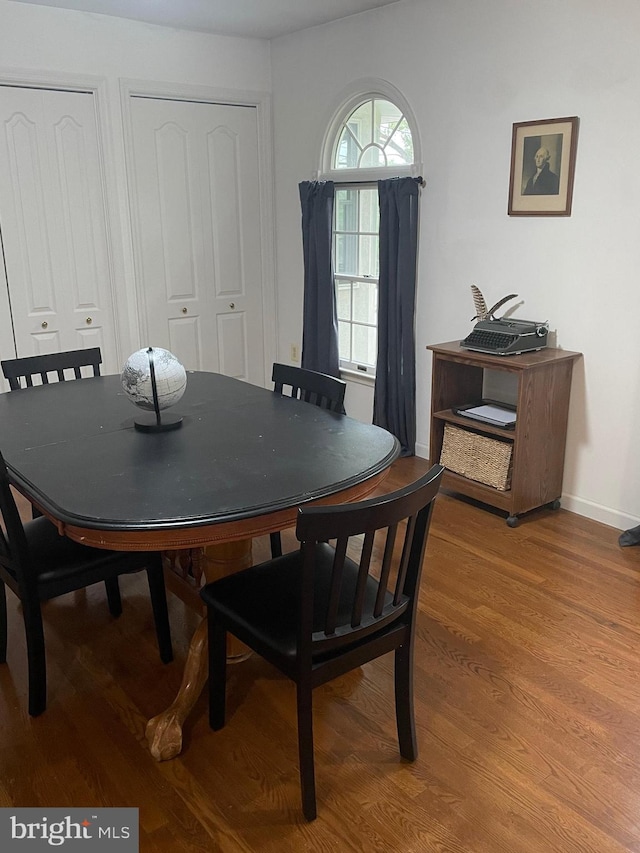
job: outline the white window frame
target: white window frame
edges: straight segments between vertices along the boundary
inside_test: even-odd
[[[367,78],[363,80],[355,81],[343,92],[338,100],[338,106],[333,109],[325,124],[327,129],[321,146],[319,168],[313,177],[318,180],[331,180],[339,188],[357,187],[366,188],[367,184],[376,185],[379,180],[394,177],[418,177],[423,173],[421,147],[415,117],[411,108],[401,92],[388,82],[380,79]],[[373,99],[380,99],[390,101],[402,112],[409,126],[412,136],[414,160],[413,164],[343,169],[333,169],[334,156],[343,126],[348,117],[363,103]],[[340,371],[350,377],[360,376],[364,381],[374,381],[376,369],[340,360]]]
[[[377,333],[377,326],[360,320],[353,320],[353,285],[359,282],[370,283],[375,282],[377,290],[378,276],[351,274],[338,272],[335,255],[336,236],[337,232],[336,221],[338,210],[337,204],[334,209],[333,236],[332,244],[334,253],[334,287],[336,294],[336,303],[338,303],[338,282],[349,282],[350,286],[351,308],[349,320],[340,319],[338,314],[338,322],[348,323],[352,335],[354,326],[375,328]],[[347,372],[362,376],[368,376],[374,378],[376,370],[375,365],[360,362],[352,359],[348,360],[340,357],[340,372]],[[368,190],[377,191],[376,182],[359,183],[357,184],[347,184],[341,183],[335,187],[336,193],[340,190]],[[359,228],[357,232],[346,232],[367,235],[372,234]]]

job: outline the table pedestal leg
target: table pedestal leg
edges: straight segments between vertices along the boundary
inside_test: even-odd
[[[180,688],[172,704],[163,712],[147,722],[146,735],[151,754],[158,761],[168,760],[179,754],[182,748],[182,728],[185,720],[195,704],[206,682],[208,667],[207,623],[206,616],[198,626],[191,641]],[[201,556],[204,578],[209,582],[252,565],[251,543],[249,539],[235,542],[206,546]],[[228,653],[230,661],[246,660],[249,654],[248,648],[233,637],[229,637]]]

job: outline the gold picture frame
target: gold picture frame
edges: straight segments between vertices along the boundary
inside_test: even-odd
[[[509,216],[571,216],[579,118],[575,117],[559,118],[517,123],[513,123],[508,212]]]

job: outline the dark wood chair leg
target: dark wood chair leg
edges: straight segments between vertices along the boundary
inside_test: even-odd
[[[413,701],[413,657],[412,642],[410,640],[395,650],[395,700],[397,728],[400,754],[407,760],[414,761],[417,757],[417,744],[415,728]]]
[[[225,725],[226,707],[226,678],[227,656],[227,632],[223,625],[210,614],[208,621],[209,684],[209,725],[214,730],[220,730]]]
[[[0,580],[0,663],[6,663],[7,641],[7,615],[6,592],[6,588],[4,582]]]
[[[28,709],[31,716],[37,716],[46,710],[46,665],[44,635],[41,612],[39,603],[28,605],[23,601],[23,616],[25,627],[28,663],[29,704]]]
[[[171,635],[162,564],[159,557],[154,565],[147,568],[147,577],[160,657],[163,663],[171,662],[173,658]]]
[[[270,534],[270,538],[271,554],[273,558],[277,557],[282,556],[282,549],[281,536],[279,532],[275,532]]]
[[[119,587],[118,578],[116,577],[105,580],[105,585],[109,609],[112,616],[119,617],[122,612],[122,605]]]
[[[310,687],[297,684],[297,712],[299,764],[302,806],[305,818],[309,821],[315,820],[317,813],[315,783],[312,706],[312,691]]]

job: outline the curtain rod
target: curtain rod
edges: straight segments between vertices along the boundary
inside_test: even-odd
[[[341,185],[357,186],[360,185],[374,184],[379,181],[375,180],[361,181],[334,181],[334,184]],[[411,178],[423,188],[426,184],[426,183],[422,176],[421,176]]]

